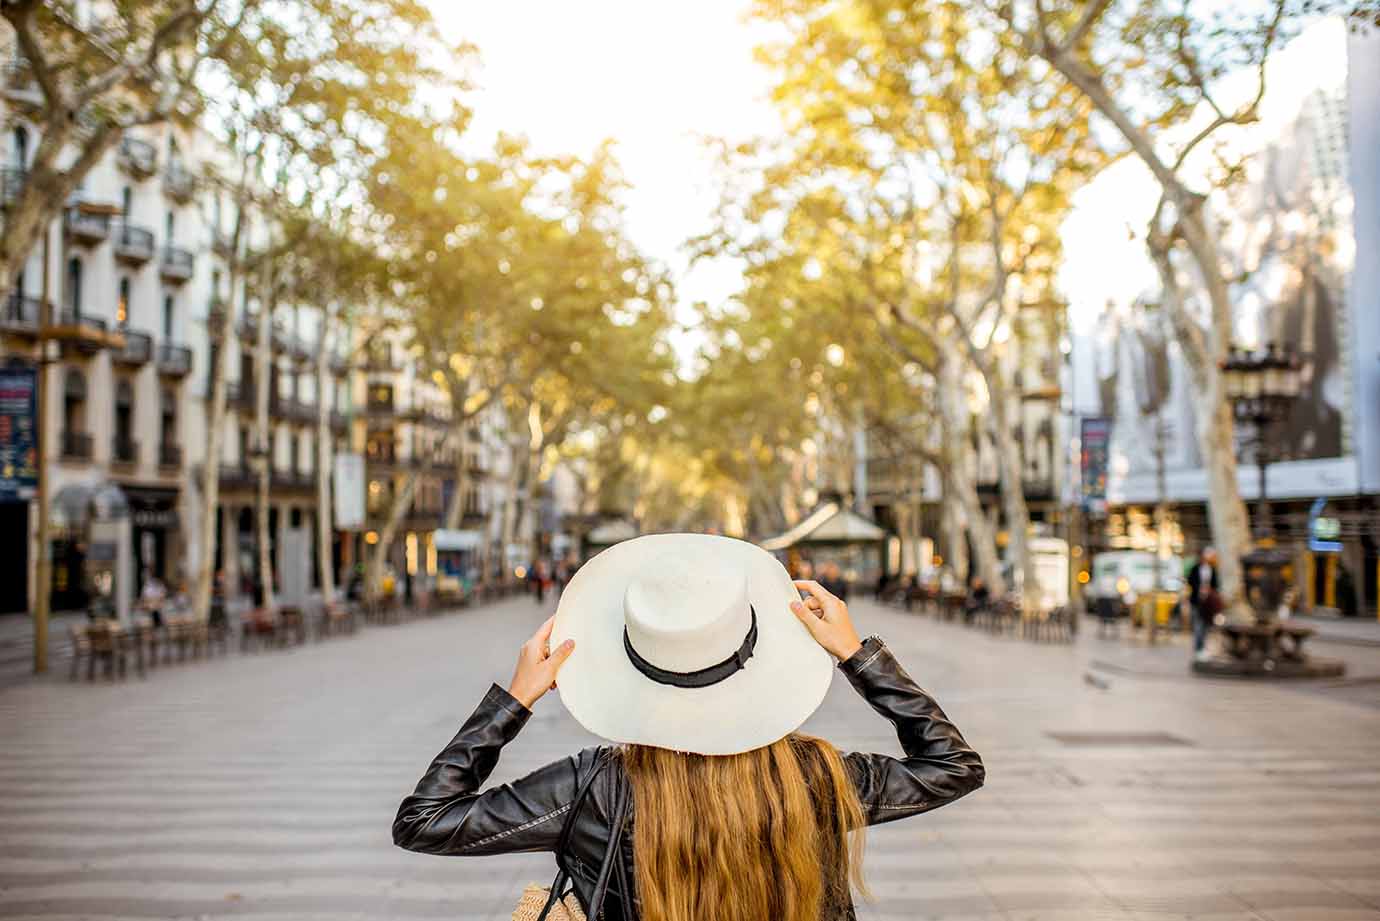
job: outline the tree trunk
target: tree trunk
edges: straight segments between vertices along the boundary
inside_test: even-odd
[[[367,589],[370,597],[376,599],[381,598],[383,569],[394,541],[414,497],[419,478],[418,471],[412,468],[407,474],[402,487],[395,496],[383,528],[379,532],[379,538],[368,560],[366,577]]]
[[[46,229],[62,212],[70,195],[90,171],[123,134],[112,125],[107,124],[81,146],[77,159],[63,171],[56,164],[72,138],[64,120],[49,118],[42,127],[42,135],[31,164],[26,164],[29,174],[17,198],[3,209],[3,231],[0,235],[0,281],[4,290],[9,290]]]
[[[997,554],[993,529],[982,508],[971,471],[974,452],[969,437],[961,380],[962,368],[960,359],[951,353],[941,352],[938,358],[939,399],[944,425],[944,454],[946,462],[941,473],[944,479],[946,493],[952,492],[963,510],[978,572],[995,598],[1006,593]]]
[[[1231,407],[1225,396],[1222,376],[1211,346],[1200,327],[1187,311],[1181,286],[1172,262],[1168,243],[1161,238],[1151,237],[1150,251],[1159,273],[1165,297],[1165,305],[1186,363],[1193,389],[1199,398],[1194,401],[1198,437],[1209,488],[1209,522],[1215,544],[1219,550],[1219,585],[1227,606],[1244,614],[1245,601],[1241,559],[1251,542],[1248,513],[1240,494],[1235,453],[1234,422]]]
[[[969,577],[969,563],[966,536],[966,524],[962,506],[955,490],[946,484],[942,488],[941,511],[946,549],[946,557],[950,568],[961,583],[966,584]],[[941,480],[945,479],[941,472]]]
[[[275,283],[271,269],[265,266],[268,298],[259,312],[254,359],[256,394],[256,449],[260,464],[258,472],[255,499],[256,545],[263,608],[271,611],[274,607],[274,574],[270,522],[270,489],[274,458],[269,436],[270,427],[269,410],[272,357],[271,350],[272,322],[274,303],[273,287]]]
[[[1246,614],[1240,559],[1251,544],[1249,521],[1237,481],[1233,416],[1221,383],[1217,363],[1225,356],[1233,331],[1230,297],[1215,234],[1204,213],[1204,199],[1187,189],[1173,168],[1160,157],[1150,136],[1119,106],[1100,78],[1067,52],[1051,52],[1046,44],[1039,49],[1045,59],[1076,87],[1114,124],[1138,157],[1158,179],[1164,197],[1174,207],[1176,226],[1193,258],[1210,304],[1212,322],[1207,335],[1187,313],[1182,292],[1169,257],[1169,241],[1160,238],[1160,229],[1152,226],[1148,246],[1160,276],[1175,332],[1197,391],[1198,432],[1209,486],[1209,516],[1214,541],[1219,551],[1219,586],[1228,606]]]
[[[1000,477],[999,485],[1008,534],[1007,554],[1015,578],[1019,580],[1015,588],[1029,593],[1034,591],[1037,581],[1028,540],[1030,525],[1029,513],[1023,490],[1023,446],[1016,441],[1012,409],[1013,397],[1003,379],[993,388],[992,379],[1003,373],[999,367],[993,367],[993,375],[987,375],[989,394],[994,411],[991,420],[997,448]]]
[[[526,454],[523,440],[514,436],[510,441],[510,462],[506,484],[500,552],[503,566],[506,570],[508,547],[513,543],[516,533],[518,510],[518,492],[522,476],[521,465],[525,462]]]
[[[243,228],[246,203],[245,177],[251,172],[247,158],[237,196],[235,220],[231,235],[231,256],[229,260],[229,295],[208,318],[208,332],[215,355],[208,395],[210,407],[206,436],[207,441],[202,473],[199,556],[193,595],[193,610],[198,620],[205,621],[209,618],[213,588],[217,534],[217,513],[219,494],[219,469],[226,410],[226,390],[230,357],[230,338],[234,328],[235,304],[244,265],[239,254],[239,243]],[[237,552],[231,546],[222,550],[226,554]]]
[[[333,391],[329,359],[332,353],[331,334],[334,310],[327,304],[323,309],[321,326],[319,332],[316,371],[316,389],[317,405],[316,434],[317,552],[320,588],[323,604],[331,604],[335,592],[332,548],[333,514],[331,483],[333,460],[333,446],[330,419],[332,401],[327,400],[327,390]]]

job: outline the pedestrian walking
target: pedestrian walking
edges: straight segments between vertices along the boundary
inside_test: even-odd
[[[849,584],[844,578],[838,563],[831,560],[821,566],[819,582],[827,592],[846,602],[849,594]]]
[[[1209,546],[1200,551],[1198,560],[1188,573],[1189,599],[1193,623],[1193,649],[1195,658],[1201,659],[1206,656],[1205,643],[1208,632],[1222,606],[1219,593],[1218,556],[1216,549]]]
[[[508,689],[494,685],[400,806],[393,827],[394,841],[408,850],[452,856],[554,851],[558,871],[552,888],[528,887],[513,917],[524,919],[580,917],[656,921],[687,919],[803,921],[853,919],[849,880],[861,891],[863,826],[914,816],[958,799],[983,784],[983,764],[936,702],[910,678],[878,637],[860,641],[845,603],[814,581],[792,582],[780,562],[753,544],[709,535],[651,535],[618,544],[586,563],[569,583],[556,613],[523,645]],[[501,751],[529,721],[534,703],[558,683],[562,703],[585,728],[613,742],[554,762],[513,783],[483,789]],[[896,729],[904,756],[840,752],[827,741],[800,733],[797,728],[819,706],[830,683],[834,660],[857,692]]]

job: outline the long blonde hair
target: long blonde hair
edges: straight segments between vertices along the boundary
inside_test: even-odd
[[[820,921],[846,906],[850,882],[865,895],[861,863],[864,828],[863,812],[838,750],[822,739],[794,734],[767,746],[732,756],[704,756],[635,745],[624,748],[622,755],[633,792],[633,835],[636,887],[643,921]]]

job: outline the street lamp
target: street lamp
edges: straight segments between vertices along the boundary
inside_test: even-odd
[[[1266,489],[1268,464],[1278,458],[1274,446],[1278,443],[1271,436],[1275,427],[1287,418],[1301,390],[1301,358],[1291,347],[1281,348],[1271,341],[1263,352],[1233,346],[1221,365],[1227,399],[1232,403],[1234,416],[1239,421],[1248,423],[1254,428],[1253,449],[1259,473],[1259,489],[1256,534],[1258,540],[1271,538],[1273,532]]]
[[[1242,556],[1247,598],[1255,613],[1253,624],[1226,623],[1219,628],[1227,638],[1226,655],[1194,661],[1193,668],[1196,673],[1245,677],[1334,677],[1345,673],[1341,661],[1314,658],[1304,653],[1301,645],[1313,632],[1312,628],[1280,622],[1276,616],[1286,588],[1285,572],[1292,562],[1290,551],[1275,547],[1266,488],[1268,464],[1279,456],[1275,429],[1288,417],[1301,390],[1301,360],[1296,350],[1270,343],[1263,352],[1232,347],[1220,365],[1226,398],[1232,403],[1234,419],[1252,426],[1254,457],[1259,469],[1259,500],[1254,549]]]

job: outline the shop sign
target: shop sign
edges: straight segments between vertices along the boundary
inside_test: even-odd
[[[1084,508],[1091,511],[1105,511],[1109,463],[1109,454],[1112,420],[1106,417],[1087,417],[1080,420],[1081,489]]]
[[[11,366],[0,368],[0,501],[12,501],[32,498],[37,483],[37,372],[32,366]]]
[[[352,530],[363,528],[365,520],[365,468],[363,455],[356,453],[341,453],[334,457],[334,524],[337,529]]]

